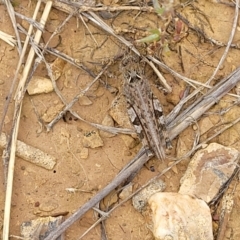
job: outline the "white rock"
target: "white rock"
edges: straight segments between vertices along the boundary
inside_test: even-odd
[[[85,106],[92,105],[92,101],[86,96],[81,96],[78,101],[81,106]]]
[[[152,230],[156,240],[213,240],[212,225],[212,220],[209,207],[207,205],[203,200],[197,199],[188,195],[184,195],[177,193],[160,192],[151,196],[148,202],[152,211],[153,230]]]
[[[156,193],[164,190],[166,186],[164,182],[160,179],[157,179],[154,181],[145,188],[138,193],[134,196],[133,195],[132,201],[133,205],[136,210],[140,212],[144,211],[148,201],[149,197]]]
[[[123,200],[130,196],[132,194],[133,190],[133,186],[131,183],[125,187],[124,188],[119,195],[119,198]]]
[[[31,95],[39,94],[44,93],[48,93],[53,91],[53,87],[52,83],[50,79],[38,76],[33,76],[31,80],[28,85],[27,90],[28,94]]]
[[[237,165],[236,161],[238,160],[239,153],[236,149],[222,146],[222,145],[215,143],[210,143],[208,147],[201,150],[196,153],[191,160],[188,166],[187,170],[181,180],[181,185],[179,193],[186,194],[200,198],[207,202],[211,201],[219,191],[220,189],[226,182],[231,176],[235,169]]]
[[[83,159],[87,159],[89,154],[89,152],[88,148],[83,147],[81,150],[80,154],[80,158]]]

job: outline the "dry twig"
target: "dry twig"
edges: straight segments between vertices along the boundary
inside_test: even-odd
[[[13,27],[16,35],[18,50],[20,56],[22,52],[22,46],[20,37],[18,32],[17,27],[15,16],[15,13],[12,5],[10,1],[11,0],[4,0],[4,2],[7,8],[8,12],[9,15],[13,25]]]
[[[0,39],[1,39],[13,47],[15,46],[16,42],[16,41],[13,36],[12,36],[1,31],[0,32]]]
[[[25,84],[28,77],[29,71],[31,67],[34,56],[34,52],[33,48],[31,48],[26,63],[23,73],[23,76],[19,84],[20,87],[16,97],[14,116],[13,126],[12,128],[10,140],[8,145],[8,149],[11,145],[11,150],[9,158],[9,163],[7,180],[7,184],[5,202],[4,214],[3,233],[3,240],[8,240],[9,238],[10,213],[11,209],[11,202],[12,192],[13,180],[15,161],[16,143],[19,125],[22,105],[22,100],[23,100],[26,89]],[[52,5],[50,1],[46,4],[40,23],[44,27]],[[36,33],[34,40],[37,42],[39,42],[42,32],[38,30]]]
[[[4,106],[4,111],[3,109],[2,117],[0,123],[0,136],[2,132],[2,129],[5,117],[7,113],[10,102],[12,99],[13,90],[14,90],[16,83],[19,71],[23,62],[24,57],[26,52],[29,41],[29,36],[31,35],[33,28],[33,27],[31,24],[28,31],[28,35],[26,37],[22,51],[20,57],[15,74],[14,78],[12,82],[11,87],[9,91],[8,97],[6,102]],[[34,12],[33,17],[32,19],[35,20],[37,16],[41,3],[41,1],[38,1]]]

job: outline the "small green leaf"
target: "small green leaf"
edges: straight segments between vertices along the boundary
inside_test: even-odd
[[[141,43],[147,43],[155,41],[158,41],[160,39],[160,35],[158,34],[152,34],[148,36],[138,40],[136,40],[136,42]]]
[[[155,9],[158,14],[161,15],[165,12],[165,9],[163,8],[158,8],[160,9]]]
[[[154,9],[155,9],[156,13],[159,13],[157,14],[162,15],[165,11],[165,9],[160,7],[158,0],[152,0]]]

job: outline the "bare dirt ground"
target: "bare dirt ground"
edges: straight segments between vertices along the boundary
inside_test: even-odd
[[[68,213],[65,219],[96,194],[101,189],[114,179],[115,175],[133,158],[140,148],[140,144],[132,148],[127,144],[123,134],[112,137],[102,136],[103,146],[93,149],[89,148],[89,156],[85,159],[81,158],[84,148],[82,140],[85,133],[97,129],[84,122],[77,120],[69,114],[54,125],[53,129],[49,132],[39,124],[39,119],[49,110],[53,113],[62,104],[56,92],[31,96],[25,95],[23,103],[18,139],[56,157],[57,163],[53,170],[46,170],[17,157],[16,161],[12,202],[10,235],[20,236],[20,226],[23,222],[42,216],[50,216],[63,212]],[[159,42],[148,44],[140,44],[136,47],[142,52],[147,52],[147,46],[158,57],[178,73],[202,83],[206,82],[214,71],[225,49],[211,43],[190,29],[186,27],[182,29],[181,38],[177,43],[167,38],[171,50],[163,52]],[[73,16],[60,33],[51,40],[50,46],[70,56],[86,66],[97,75],[102,69],[104,63],[118,55],[123,54],[126,49],[116,38],[107,34],[102,30],[86,21],[87,29],[81,21]],[[108,113],[115,97],[121,95],[122,90],[123,78],[119,69],[119,59],[108,68],[102,77],[102,83],[98,82],[85,94],[92,104],[83,106],[78,102],[71,108],[87,121],[100,124]],[[227,43],[231,32],[234,15],[234,8],[223,4],[202,0],[194,3],[186,8],[177,10],[194,25],[205,31],[208,36],[223,43]],[[146,227],[144,217],[133,208],[130,200],[115,210],[105,222],[108,239],[116,240],[125,239],[153,239],[151,231]],[[162,25],[161,20],[156,13],[142,12],[127,10],[112,18],[103,20],[131,42],[148,35],[147,29],[155,29]],[[15,72],[19,57],[17,49],[0,40],[0,112],[2,113]],[[201,136],[201,140],[206,139],[211,133],[210,128],[217,124],[232,121],[240,116],[239,105],[232,106],[235,97],[226,96],[211,109],[199,122],[199,126],[206,130]],[[68,103],[93,79],[88,73],[69,64],[65,63],[62,67],[62,74],[57,83],[58,87]],[[145,72],[156,95],[160,100],[167,115],[179,101],[187,84],[164,70],[162,72],[172,89],[172,93],[164,94],[164,90],[158,90],[155,86],[158,80],[150,68]],[[236,240],[240,238],[239,217],[240,205],[238,181],[234,179],[229,188],[229,192],[234,194],[234,207],[229,217],[224,238]],[[173,141],[173,148],[169,156],[179,157],[191,149],[195,135],[195,128],[189,127]],[[155,172],[148,167],[143,167],[133,181],[135,190],[169,165],[168,158],[163,162],[153,158],[147,166],[153,166]],[[184,159],[181,163],[160,178],[168,185],[165,191],[177,192],[180,184],[180,180],[186,169],[190,159]],[[75,240],[97,220],[96,216],[92,209],[66,231],[66,239]],[[239,49],[230,48],[227,58],[216,75],[213,85],[229,74],[239,66],[240,61]],[[240,150],[239,123],[211,141]],[[67,14],[52,8],[41,42],[46,42],[55,29],[67,18]],[[0,31],[15,35],[5,6],[0,4]],[[31,17],[35,7],[36,1],[19,1],[13,9],[26,16]],[[0,164],[0,193],[0,225],[3,219],[4,205],[4,184],[2,164]],[[3,131],[9,133],[12,126],[13,102],[12,101],[5,120]],[[101,227],[97,226],[82,239],[101,239]],[[40,64],[36,72],[37,76],[47,77],[47,71],[44,64]],[[125,2],[119,1],[103,0],[103,5],[122,6]],[[237,28],[233,43],[238,43],[240,36],[240,23]],[[218,217],[220,213],[215,212],[214,232],[218,227]],[[47,53],[46,59],[50,64],[57,58]],[[114,92],[107,89],[103,82],[107,83],[119,92]],[[68,192],[66,188],[73,188],[86,191]],[[17,19],[22,26],[27,27],[26,21]],[[226,112],[222,111],[230,106],[230,110]]]

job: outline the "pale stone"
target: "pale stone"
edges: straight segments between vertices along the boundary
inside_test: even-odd
[[[192,127],[194,131],[198,130],[198,126],[195,124],[193,125],[192,126]]]
[[[39,207],[40,212],[41,211],[48,212],[55,210],[57,208],[58,208],[59,205],[58,205],[57,201],[53,200],[49,200],[46,202],[42,202]]]
[[[176,165],[175,165],[170,169],[176,174],[178,174],[178,170]],[[173,164],[175,163],[173,162],[169,162],[168,164],[168,168],[169,167]]]
[[[188,147],[186,146],[186,142],[183,140],[185,140],[185,136],[182,136],[182,138],[180,133],[180,136],[177,141],[176,154],[177,158],[180,158],[186,155],[189,150],[190,152],[190,146]]]
[[[204,118],[200,120],[198,125],[199,125],[201,135],[205,133],[214,126],[210,119],[207,117]]]
[[[240,137],[239,132],[236,130],[238,130],[236,124],[235,126],[229,129],[227,130],[229,131],[225,131],[219,136],[218,141],[220,144],[227,145],[232,145],[239,141]]]
[[[82,96],[78,98],[80,99],[78,101],[81,106],[85,106],[92,105],[92,101],[86,96]]]
[[[112,127],[114,127],[114,122],[111,116],[107,114],[104,118],[102,122],[102,125]],[[107,138],[115,136],[115,134],[105,131],[101,130],[100,132],[100,136],[103,137],[109,137]]]
[[[44,122],[48,123],[52,121],[59,112],[63,109],[64,105],[62,104],[56,104],[58,105],[52,106],[43,114],[42,118]]]
[[[80,158],[83,159],[87,159],[88,157],[89,152],[88,148],[85,148],[85,147],[81,149],[80,154]]]
[[[119,198],[123,200],[127,198],[132,194],[133,190],[133,186],[131,183],[125,187],[124,188],[119,195]]]
[[[47,235],[49,235],[50,232],[54,230],[61,224],[63,220],[63,216],[58,216],[60,217],[43,217],[39,218],[29,221],[23,222],[21,225],[21,239],[29,240],[32,239],[45,239]],[[60,240],[64,240],[64,238],[63,234],[56,239]]]
[[[28,94],[31,95],[39,94],[44,93],[48,93],[53,91],[53,87],[52,83],[50,79],[38,76],[33,76],[31,80],[28,85],[27,90]]]
[[[127,109],[126,102],[123,96],[121,96],[116,98],[115,98],[112,104],[111,108],[109,112],[110,115],[115,121],[121,127],[133,129],[132,125],[130,121],[127,113]]]
[[[228,63],[230,63],[234,60],[230,57],[227,57],[226,59]]]
[[[144,211],[147,204],[149,198],[154,194],[158,192],[160,192],[164,190],[166,186],[164,182],[160,179],[156,179],[145,188],[138,193],[134,196],[133,196],[132,200],[133,206],[136,210],[140,212]]]
[[[103,146],[103,142],[97,131],[89,131],[91,132],[86,132],[84,135],[83,140],[82,142],[84,147],[89,148],[95,148]]]
[[[64,67],[66,63],[66,61],[64,61],[64,60],[60,58],[56,58],[53,63],[50,64],[50,68],[51,66],[53,80],[55,80],[55,81],[59,79],[62,74]]]
[[[100,209],[105,210],[105,209],[109,209],[109,207],[117,202],[118,202],[119,198],[118,199],[118,194],[116,190],[111,191],[106,197],[102,198],[104,199],[100,202]]]
[[[215,143],[210,143],[207,148],[199,150],[193,157],[190,162],[188,166],[187,170],[181,180],[181,185],[179,193],[184,194],[188,194],[202,199],[207,202],[211,201],[218,193],[221,188],[231,176],[235,169],[237,165],[237,161],[239,153],[236,149],[222,146],[222,145]]]
[[[212,220],[210,210],[206,203],[202,200],[193,197],[188,195],[184,195],[177,193],[172,193],[160,192],[151,196],[148,202],[152,212],[153,229],[152,230],[156,240],[175,240],[173,239],[186,240],[190,239],[193,240],[213,240],[212,225]]]
[[[134,148],[139,142],[135,139],[128,135],[120,135],[120,136],[124,143],[127,148],[130,149]]]

